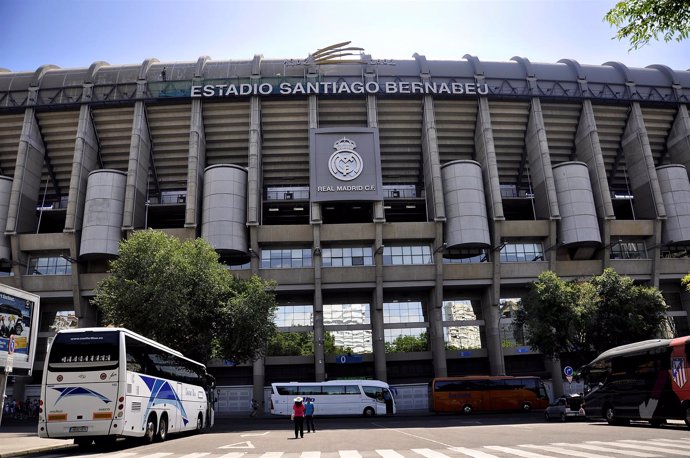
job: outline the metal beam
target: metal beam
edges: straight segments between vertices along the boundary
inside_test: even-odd
[[[143,111],[145,118],[150,147],[150,157],[149,172],[152,174],[155,188],[156,195],[160,197],[161,193],[160,184],[158,178],[155,164],[154,151],[154,145],[151,132],[151,126],[148,119],[147,108],[145,104]],[[148,188],[148,182],[147,185]]]

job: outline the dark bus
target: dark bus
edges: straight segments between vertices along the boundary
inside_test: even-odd
[[[690,346],[690,336],[671,339],[660,339],[643,341],[613,348],[605,352],[580,370],[585,382],[585,408],[587,416],[591,418],[603,418],[610,424],[629,424],[630,420],[644,420],[657,427],[670,419],[684,420],[690,427],[690,388],[687,357]]]

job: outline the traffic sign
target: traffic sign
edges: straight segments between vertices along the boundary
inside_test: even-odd
[[[565,376],[568,377],[572,377],[574,373],[574,371],[572,367],[570,366],[565,366],[563,370]]]

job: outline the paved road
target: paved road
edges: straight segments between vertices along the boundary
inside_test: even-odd
[[[505,414],[461,416],[384,417],[371,419],[359,418],[317,418],[317,431],[295,441],[289,419],[240,419],[220,421],[213,431],[200,435],[170,436],[168,442],[143,445],[119,441],[114,450],[104,453],[93,450],[81,452],[74,448],[41,453],[41,457],[60,458],[69,456],[123,458],[450,458],[470,457],[487,458],[525,457],[529,458],[562,457],[600,458],[605,457],[690,457],[690,435],[686,426],[678,422],[657,429],[642,423],[626,427],[617,427],[598,422],[546,423],[539,413],[524,415]]]

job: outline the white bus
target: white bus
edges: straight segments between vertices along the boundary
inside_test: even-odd
[[[334,380],[323,382],[300,382],[272,383],[271,402],[271,413],[275,415],[291,415],[295,397],[299,396],[305,399],[309,398],[314,402],[316,415],[362,415],[370,417],[375,415],[396,414],[396,408],[394,398],[388,384],[377,380]]]
[[[205,365],[186,358],[179,352],[123,328],[84,328],[58,331],[50,347],[44,370],[39,403],[38,436],[45,438],[72,438],[79,447],[89,447],[95,440],[97,447],[113,444],[117,437],[140,437],[148,442],[165,440],[168,433],[209,429],[214,423],[213,402],[214,379],[207,373]]]

